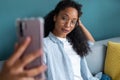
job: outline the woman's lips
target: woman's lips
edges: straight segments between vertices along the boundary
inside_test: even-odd
[[[63,32],[68,33],[69,31],[70,30],[62,29]]]

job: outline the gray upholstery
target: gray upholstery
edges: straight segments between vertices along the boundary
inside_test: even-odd
[[[103,71],[104,66],[105,58],[107,47],[107,42],[109,41],[120,42],[120,37],[117,37],[113,38],[103,40],[97,41],[96,41],[94,45],[92,46],[91,47],[91,53],[90,51],[88,56],[86,56],[86,58],[88,65],[89,68],[92,73],[95,74],[99,72]]]

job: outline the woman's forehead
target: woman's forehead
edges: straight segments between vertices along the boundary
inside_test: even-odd
[[[70,17],[77,18],[78,18],[78,12],[75,8],[69,7],[68,8],[64,8],[66,9],[60,11],[59,14],[66,15]]]

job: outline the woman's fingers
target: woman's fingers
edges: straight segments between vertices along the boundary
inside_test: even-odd
[[[6,62],[8,66],[12,66],[15,62],[16,61],[18,60],[25,50],[29,44],[30,42],[30,38],[29,37],[23,42],[24,43],[19,46],[19,47],[14,53]]]
[[[21,64],[20,62],[21,67],[24,67],[28,64],[36,59],[42,55],[42,51],[41,50],[37,50],[37,51],[31,53],[27,55],[20,60]]]
[[[42,73],[48,68],[44,65],[41,65],[41,66],[33,68],[34,69],[27,70],[24,72],[24,76],[31,77],[37,76],[37,75]]]
[[[19,78],[21,79],[16,79],[19,80],[36,80],[33,78]]]
[[[79,18],[78,23],[81,24],[82,24],[81,20]]]
[[[18,47],[18,43],[15,43],[14,50],[14,52],[18,49],[19,45]]]

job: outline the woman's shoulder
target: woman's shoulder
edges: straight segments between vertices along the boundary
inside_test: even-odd
[[[49,38],[50,37],[45,37],[43,40],[43,47],[44,51],[48,51],[49,50],[50,42],[51,42]]]
[[[51,41],[49,37],[45,37],[44,39],[43,37],[43,43],[45,44],[49,44]]]
[[[44,47],[45,46],[49,46],[55,43],[54,42],[50,37],[45,37],[43,40]]]
[[[43,42],[49,41],[49,37],[44,37],[43,40]]]

